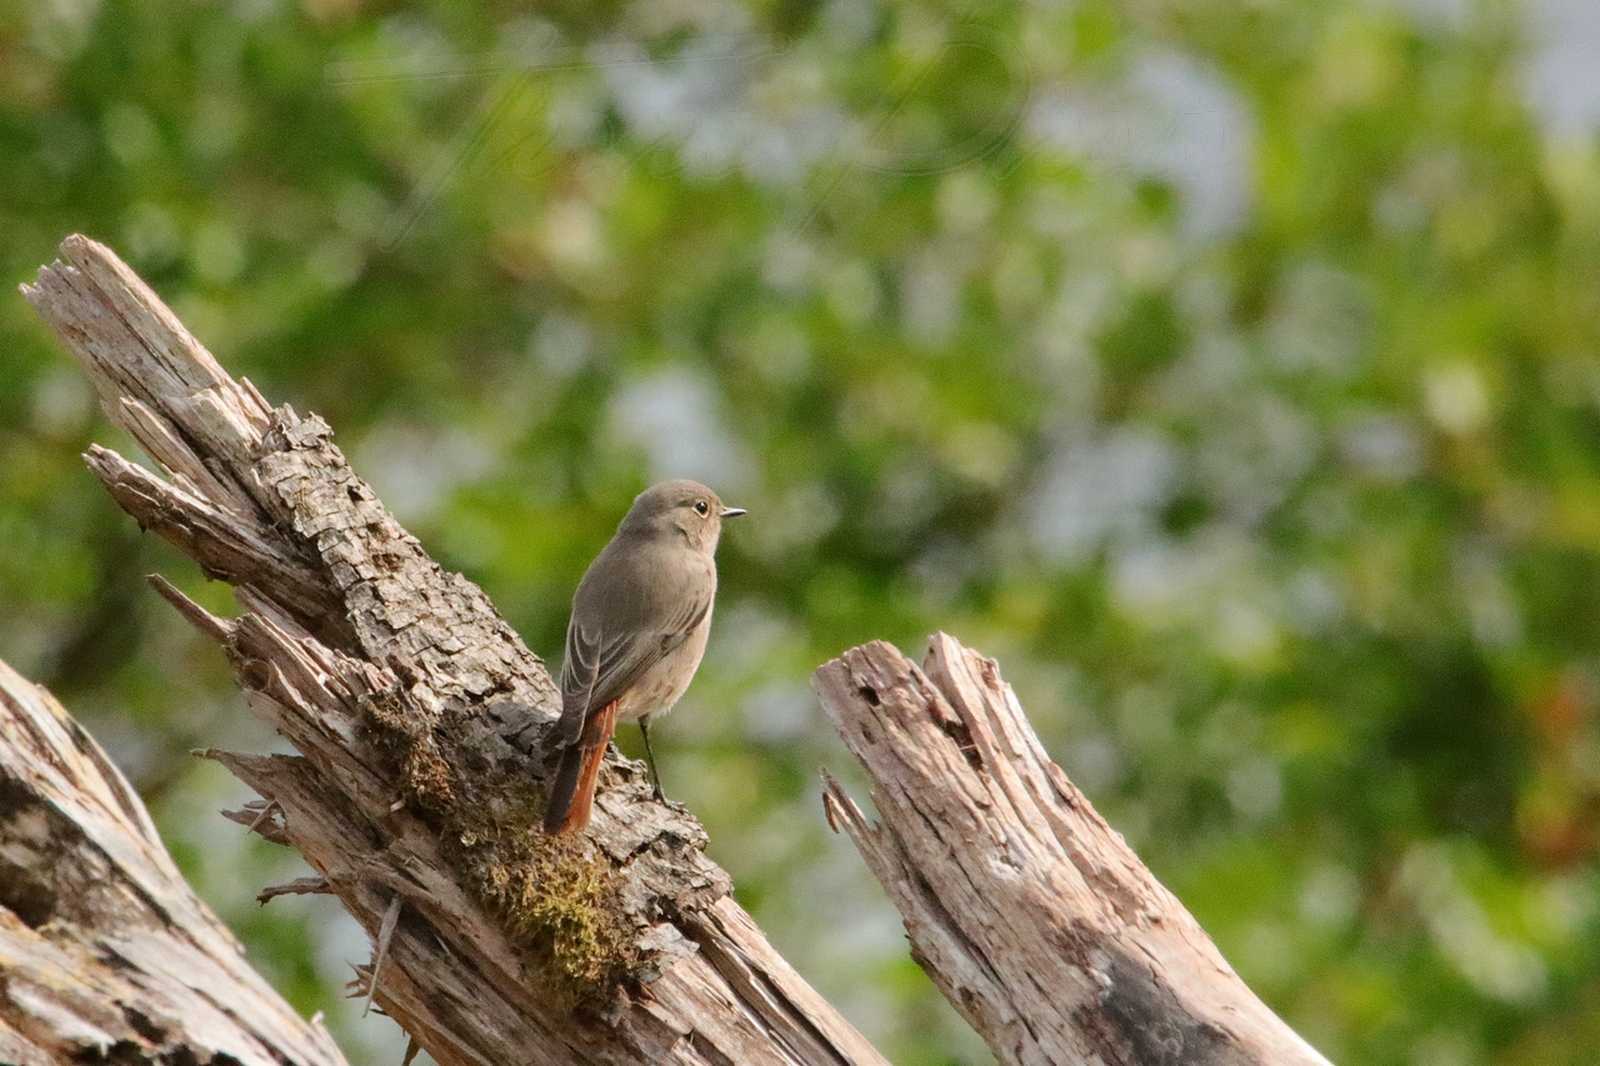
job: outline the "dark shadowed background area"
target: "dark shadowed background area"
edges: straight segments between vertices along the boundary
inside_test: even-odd
[[[699,0],[554,5],[0,0],[0,273],[10,293],[74,230],[111,242],[226,364],[278,401],[326,415],[359,470],[439,560],[481,583],[533,647],[558,660],[570,590],[637,490],[660,475],[698,476],[753,513],[724,540],[722,601],[700,679],[656,736],[668,790],[700,814],[741,898],[788,956],[898,1063],[983,1063],[988,1057],[907,957],[896,914],[820,815],[816,768],[850,769],[806,687],[811,668],[850,644],[881,636],[914,651],[938,627],[999,658],[1050,749],[1272,1006],[1340,1064],[1589,1064],[1600,1041],[1600,74],[1600,10],[1590,0],[973,4]],[[230,598],[114,509],[77,459],[91,438],[113,443],[80,376],[16,295],[0,294],[0,655],[56,691],[131,773],[188,874],[299,1009],[326,1011],[354,1063],[397,1063],[403,1038],[340,997],[365,939],[334,906],[291,897],[258,909],[257,888],[299,874],[295,861],[214,815],[246,791],[190,748],[274,744],[246,715],[221,659],[143,585],[159,569],[218,611]]]

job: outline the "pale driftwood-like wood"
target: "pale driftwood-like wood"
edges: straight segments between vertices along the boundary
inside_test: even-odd
[[[817,670],[813,685],[833,722],[874,783],[872,797],[882,822],[872,824],[835,781],[825,782],[824,805],[829,823],[849,835],[902,914],[918,961],[1005,1064],[1095,1063],[1116,1066],[1325,1066],[1326,1061],[1253,995],[1178,900],[1164,888],[1047,755],[995,663],[938,633],[921,668],[881,641],[856,648]]]
[[[247,1066],[337,1066],[345,1061],[319,1022],[301,1019],[250,966],[230,932],[191,891],[160,842],[138,797],[96,744],[51,696],[0,661],[0,1063],[34,1066],[68,1063],[238,1062]]]
[[[550,676],[474,584],[437,566],[352,471],[323,421],[269,405],[249,381],[232,379],[165,306],[108,248],[76,235],[24,294],[82,365],[110,419],[135,437],[160,469],[152,473],[97,445],[85,458],[125,511],[192,557],[210,576],[233,583],[246,613],[234,620],[215,618],[164,585],[162,594],[229,655],[252,710],[297,747],[294,757],[210,753],[270,801],[265,807],[230,814],[266,838],[294,846],[374,940],[395,898],[401,901],[374,993],[376,1002],[443,1065],[525,1063],[852,1064],[884,1060],[792,970],[731,898],[727,875],[705,856],[703,828],[683,809],[654,803],[639,764],[611,756],[584,847],[611,883],[630,973],[604,1006],[574,1010],[529,968],[517,942],[469,889],[459,862],[427,819],[458,800],[450,783],[534,781],[544,774],[541,739],[560,707]],[[530,802],[513,789],[473,801],[489,808]],[[401,771],[383,745],[383,728],[403,742]]]

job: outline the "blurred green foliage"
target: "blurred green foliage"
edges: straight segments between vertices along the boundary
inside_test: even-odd
[[[1050,748],[1272,1005],[1341,1064],[1588,1064],[1600,1042],[1600,553],[1600,161],[1590,113],[1600,74],[1559,60],[1599,34],[1582,3],[1377,2],[733,3],[507,5],[0,0],[0,274],[25,281],[71,230],[112,242],[224,361],[275,400],[325,414],[361,471],[437,557],[483,584],[531,645],[557,656],[570,589],[637,489],[662,474],[699,475],[753,514],[723,545],[723,595],[709,657],[683,708],[658,733],[668,789],[702,815],[743,899],[792,960],[900,1063],[981,1062],[986,1055],[907,958],[896,917],[847,847],[820,823],[814,767],[850,768],[804,685],[810,668],[849,644],[880,636],[913,650],[937,627],[999,657]],[[252,893],[295,864],[212,814],[244,790],[185,753],[202,743],[263,747],[215,653],[144,591],[141,574],[159,568],[221,610],[227,595],[117,514],[76,458],[105,429],[81,380],[19,298],[0,306],[0,654],[56,690],[133,773],[185,868],[297,1006],[329,1012],[355,1062],[396,1061],[394,1027],[343,1007],[339,986],[366,948],[334,908],[292,899],[258,911]]]

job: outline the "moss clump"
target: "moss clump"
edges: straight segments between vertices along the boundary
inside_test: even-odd
[[[445,758],[435,737],[433,717],[418,716],[415,709],[404,704],[397,693],[381,692],[368,700],[365,709],[370,738],[382,753],[390,759],[401,779],[404,798],[426,813],[439,814],[449,810],[456,798],[449,763]]]
[[[422,719],[396,696],[370,700],[365,713],[371,739],[399,777],[405,797],[438,831],[447,857],[461,869],[470,890],[496,916],[525,955],[528,975],[560,1009],[602,1005],[639,964],[630,922],[623,909],[617,872],[576,835],[547,836],[539,824],[545,796],[529,776],[500,769],[467,769],[463,758],[449,758],[431,721]]]
[[[511,935],[532,957],[531,971],[548,995],[566,1007],[600,1003],[637,964],[630,924],[622,912],[617,872],[574,835],[549,836],[538,825],[544,796],[531,782],[501,780],[486,802],[465,806],[447,846],[460,863],[474,892],[502,919]]]

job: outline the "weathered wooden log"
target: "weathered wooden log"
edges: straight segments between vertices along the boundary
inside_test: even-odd
[[[239,944],[208,907],[194,895],[163,847],[138,796],[98,747],[49,693],[0,662],[0,1064],[47,1066],[70,1062],[127,1063],[235,1061],[250,1066],[339,1066],[345,1062],[320,1022],[301,1019],[249,965]]]
[[[856,648],[819,668],[813,682],[824,708],[871,778],[880,822],[871,824],[835,780],[825,780],[824,803],[829,824],[847,833],[904,918],[914,955],[948,999],[982,1035],[1001,1062],[1024,1064],[1100,1063],[1116,1066],[1328,1066],[1325,1060],[1248,990],[1182,904],[1164,888],[1047,755],[995,662],[938,633],[921,668],[881,641]]]

